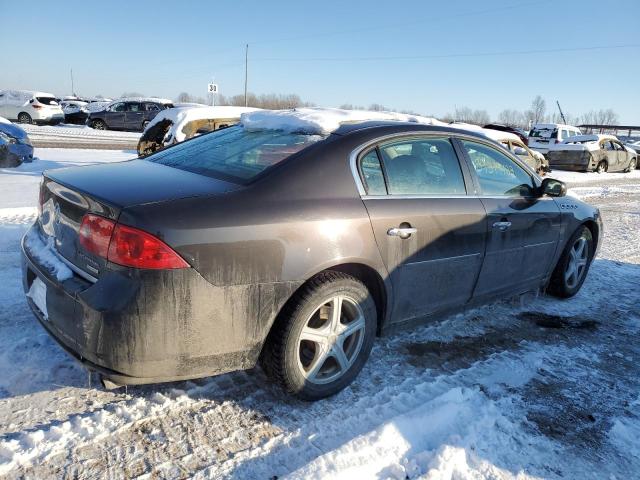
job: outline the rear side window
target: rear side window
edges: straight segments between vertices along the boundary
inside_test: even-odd
[[[36,100],[40,103],[44,105],[58,105],[54,97],[36,97]]]
[[[532,178],[527,172],[508,157],[497,150],[486,145],[466,140],[461,141],[470,159],[478,178],[483,195],[510,196],[527,196],[531,194],[533,187]]]
[[[159,111],[160,109],[158,105],[153,103],[146,103],[145,106],[145,110],[148,111]]]
[[[460,165],[454,149],[449,139],[445,138],[429,138],[417,139],[413,138],[384,144],[379,147],[387,178],[388,194],[436,195],[467,194]]]
[[[235,126],[213,132],[202,136],[198,136],[152,155],[144,159],[152,162],[241,184],[245,184],[264,171],[296,153],[325,138],[319,135],[293,134],[275,130],[247,131],[241,126]]]
[[[142,111],[142,105],[139,103],[135,102],[131,102],[127,104],[127,111],[133,112],[137,112]]]
[[[382,167],[376,150],[374,149],[362,157],[360,164],[361,174],[365,189],[368,195],[386,195],[387,193]]]

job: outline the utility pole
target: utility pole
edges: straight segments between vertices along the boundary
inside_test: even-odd
[[[73,75],[73,71],[71,67],[70,72],[71,82],[72,88],[72,92],[71,92],[74,97],[75,95],[74,80]]]
[[[558,99],[556,102],[562,119],[564,124],[567,124],[565,117],[562,111]]]
[[[247,93],[248,70],[248,44],[246,44],[245,49],[245,74],[244,95],[244,102],[246,108],[248,106]]]

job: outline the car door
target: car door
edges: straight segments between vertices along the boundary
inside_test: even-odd
[[[612,140],[612,142],[616,151],[617,163],[615,169],[616,171],[620,171],[624,170],[628,167],[630,160],[629,154],[624,147],[621,142]]]
[[[470,299],[482,263],[486,228],[485,211],[479,199],[466,193],[466,184],[471,181],[466,165],[460,163],[450,139],[445,136],[414,136],[397,138],[377,144],[359,157],[359,169],[366,191],[363,200],[368,212],[377,244],[391,280],[393,291],[392,317],[394,322],[400,322],[464,304]]]
[[[484,261],[473,296],[477,300],[525,291],[539,284],[550,272],[553,257],[559,241],[561,222],[560,210],[552,198],[535,196],[536,184],[533,177],[517,161],[490,144],[468,139],[459,139],[460,144],[467,160],[481,200],[487,213],[487,241]]]
[[[618,159],[618,155],[614,145],[611,140],[606,140],[602,142],[602,149],[604,152],[607,161],[608,167],[607,171],[613,171],[617,170]]]
[[[125,114],[126,106],[125,102],[118,102],[118,103],[111,105],[104,115],[104,119],[110,129],[119,129],[125,129]]]
[[[142,129],[144,118],[143,104],[139,102],[126,102],[125,121],[125,129],[130,130],[138,131]]]

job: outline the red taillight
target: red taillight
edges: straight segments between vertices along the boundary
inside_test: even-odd
[[[114,221],[96,215],[88,214],[83,217],[79,233],[80,244],[88,251],[104,258],[108,256],[109,245],[115,225]]]
[[[157,238],[141,230],[123,225],[117,224],[114,230],[108,253],[108,261],[126,266],[145,269],[173,269],[186,268],[190,266],[173,249]]]
[[[144,269],[171,269],[188,268],[189,264],[176,253],[173,249],[151,234],[135,228],[120,224],[106,218],[91,214],[86,214],[83,218],[80,229],[80,243],[85,249],[114,263],[129,267]]]

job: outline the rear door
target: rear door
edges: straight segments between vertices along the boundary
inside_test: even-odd
[[[533,177],[515,161],[497,148],[484,142],[461,139],[459,144],[464,151],[487,214],[487,236],[486,255],[474,294],[474,298],[481,299],[524,291],[539,284],[548,273],[559,240],[560,228],[560,210],[552,198],[533,196],[535,184]]]
[[[381,143],[364,152],[359,158],[359,169],[366,193],[362,198],[368,211],[376,240],[393,286],[393,321],[397,322],[423,316],[463,304],[470,299],[482,263],[486,228],[486,215],[480,199],[467,195],[466,184],[471,181],[465,165],[460,163],[450,139],[445,136],[425,136],[398,137]]]
[[[615,170],[620,171],[624,170],[628,167],[630,159],[628,154],[622,143],[614,140],[612,142],[616,151],[617,165],[616,163]]]
[[[126,102],[125,121],[125,128],[128,130],[133,130],[137,131],[142,130],[142,126],[144,119],[143,103],[138,102]]]

